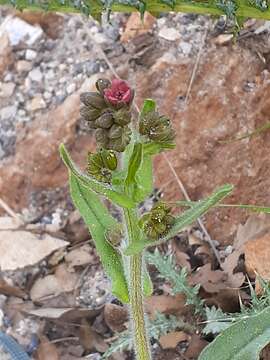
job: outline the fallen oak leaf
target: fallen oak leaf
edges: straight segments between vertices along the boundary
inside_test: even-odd
[[[177,332],[172,332],[165,335],[162,335],[159,340],[159,342],[162,348],[165,349],[174,349],[178,344],[178,343],[189,340],[190,336],[183,331],[175,331]]]

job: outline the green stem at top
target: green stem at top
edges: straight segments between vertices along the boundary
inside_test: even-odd
[[[130,315],[132,320],[134,349],[135,349],[137,360],[151,360],[151,354],[149,338],[146,326],[146,320],[144,312],[144,306],[143,302],[144,298],[143,293],[143,276],[142,272],[143,266],[143,254],[139,254],[128,257],[129,261],[128,277],[129,285],[130,309]],[[137,233],[138,225],[137,218],[135,210],[125,209],[124,214],[128,233],[129,243],[137,240],[138,232]]]
[[[173,7],[169,5],[170,1],[166,1],[156,0],[150,0],[140,3],[145,4],[144,10],[154,13],[167,12],[172,11],[176,12],[195,13],[215,15],[223,15],[225,12],[220,5],[221,1],[219,0],[196,0],[192,1],[188,0],[175,0],[175,4]],[[20,9],[39,10],[43,10],[61,12],[88,12],[94,16],[99,15],[105,8],[99,0],[87,0],[84,2],[86,6],[80,8],[75,5],[73,1],[66,1],[56,0],[44,2],[41,0],[32,1],[26,0],[13,0],[12,2],[9,0],[0,0],[0,5],[13,5]],[[270,19],[270,7],[262,11],[249,0],[231,0],[230,3],[235,4],[235,16],[242,17],[248,17],[264,19]],[[130,1],[113,1],[110,9],[114,12],[133,12],[139,10],[134,6],[127,3]]]

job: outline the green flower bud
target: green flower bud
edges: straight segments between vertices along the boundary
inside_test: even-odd
[[[104,92],[104,90],[110,87],[111,86],[111,82],[107,79],[98,79],[96,83],[96,87],[99,92],[103,98]]]
[[[123,152],[128,144],[129,144],[131,136],[131,131],[127,126],[122,128],[120,126],[119,128],[121,129],[121,133],[120,137],[116,138],[110,138],[107,148],[118,152]]]
[[[126,108],[122,108],[114,113],[114,123],[118,125],[123,126],[128,125],[131,121],[131,112]]]
[[[167,117],[159,115],[159,113],[155,111],[152,111],[143,116],[139,124],[139,131],[141,135],[147,136],[150,140],[158,142],[170,142],[174,140],[175,134],[174,130],[172,129],[170,120]]]
[[[114,170],[117,168],[117,158],[114,152],[110,150],[102,150],[101,152],[101,156],[104,164],[107,168],[113,171]]]
[[[106,130],[100,128],[96,130],[95,135],[96,141],[100,148],[101,147],[102,147],[106,149],[109,141],[108,135]]]
[[[93,121],[97,119],[101,114],[101,111],[97,109],[92,108],[84,106],[80,109],[80,114],[82,118],[86,121]]]
[[[104,112],[100,117],[95,120],[95,124],[97,127],[98,128],[109,129],[113,124],[113,117],[112,113],[108,112]]]
[[[83,104],[87,107],[93,108],[101,110],[106,108],[107,107],[105,102],[103,98],[99,93],[95,92],[85,92],[80,95],[80,99]]]
[[[165,235],[169,230],[175,221],[174,217],[170,213],[170,209],[165,203],[159,203],[154,206],[150,212],[142,216],[139,222],[139,224],[149,239],[156,240]]]
[[[117,165],[117,159],[113,151],[110,151],[103,149],[97,153],[93,153],[89,152],[88,155],[88,163],[87,170],[88,174],[92,176],[98,180],[99,181],[107,183],[111,183],[112,173],[112,171],[116,169]]]
[[[111,139],[116,139],[121,137],[123,132],[123,128],[121,126],[114,124],[110,129],[108,133],[108,137]]]

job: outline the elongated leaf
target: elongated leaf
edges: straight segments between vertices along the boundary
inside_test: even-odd
[[[116,204],[122,207],[127,208],[131,208],[135,206],[134,202],[127,196],[118,192],[113,190],[110,186],[99,182],[91,177],[84,174],[78,169],[72,160],[63,144],[61,144],[59,149],[61,157],[65,164],[82,185],[91,190],[97,193],[106,197]]]
[[[156,107],[156,102],[152,99],[147,99],[145,100],[144,101],[143,106],[141,111],[140,114],[140,118],[150,112],[155,111]]]
[[[129,189],[130,186],[136,184],[136,175],[139,168],[142,162],[142,144],[140,143],[135,143],[134,146],[132,154],[129,161],[128,170],[127,176],[125,182],[126,189]]]
[[[266,309],[259,313],[242,320],[232,325],[221,333],[215,340],[204,349],[199,357],[199,360],[258,360],[260,352],[270,341],[270,307],[267,307]]]
[[[102,217],[103,207],[97,195],[92,191],[83,186],[70,170],[70,182],[71,196],[75,206],[80,212],[85,222],[88,227],[95,244],[98,253],[105,271],[112,282],[112,292],[119,300],[125,303],[129,301],[128,290],[121,256],[116,249],[107,242],[105,236],[106,231],[111,228],[111,227],[115,222],[105,209]]]
[[[124,251],[124,255],[132,255],[141,252],[145,248],[150,246],[157,245],[170,239],[174,236],[178,234],[181,230],[195,221],[199,217],[207,212],[211,208],[214,206],[225,197],[230,194],[233,189],[233,185],[226,184],[217,190],[209,197],[203,200],[196,202],[194,206],[193,206],[178,217],[177,217],[174,225],[165,236],[157,241],[153,242],[147,240],[135,242],[129,245]]]

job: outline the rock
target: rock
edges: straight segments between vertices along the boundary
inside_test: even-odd
[[[69,85],[68,84],[66,91],[67,89],[67,93],[69,94],[72,94],[76,89],[76,85],[77,84],[73,83]]]
[[[25,72],[29,72],[31,70],[32,66],[32,64],[28,61],[23,60],[19,60],[16,64],[16,68],[17,72],[21,73]]]
[[[233,34],[221,34],[215,38],[214,41],[215,44],[221,46],[221,45],[225,45],[229,44],[232,40],[234,36]]]
[[[39,95],[34,98],[33,98],[31,102],[27,107],[27,109],[31,112],[42,109],[46,108],[46,104],[42,96],[40,95]]]
[[[24,42],[26,45],[30,46],[34,45],[37,41],[41,39],[43,32],[39,25],[33,26],[22,20],[16,17],[8,16],[2,23],[0,27],[0,36],[3,34],[7,34],[10,42],[11,46],[17,46],[20,42]]]
[[[144,21],[142,22],[140,15],[138,12],[133,12],[130,16],[126,24],[125,30],[124,31],[121,37],[121,42],[125,43],[132,39],[137,37],[140,35],[147,33],[152,30],[154,25],[156,22],[156,20],[150,13],[146,12],[144,16]]]
[[[12,52],[12,48],[11,48],[7,34],[0,34],[0,76],[2,76],[6,70],[13,62],[14,56]]]
[[[0,97],[5,98],[12,96],[13,93],[16,86],[14,83],[8,82],[6,83],[0,83]]]
[[[25,55],[25,59],[30,61],[34,60],[37,56],[37,52],[31,49],[27,49]]]
[[[59,187],[66,185],[67,177],[67,171],[60,158],[58,148],[60,143],[63,142],[69,147],[71,147],[71,153],[75,161],[80,163],[85,161],[85,152],[94,150],[95,143],[89,135],[78,135],[76,126],[78,122],[80,105],[79,94],[75,93],[67,98],[64,103],[42,115],[38,115],[37,121],[33,121],[26,125],[25,135],[16,140],[16,154],[6,159],[5,164],[0,164],[0,192],[1,196],[13,209],[17,210],[28,206],[32,192]],[[86,80],[79,92],[95,91],[95,83],[101,74],[97,74]]]
[[[14,118],[16,114],[17,109],[15,105],[13,105],[5,107],[0,110],[0,117],[1,119],[5,119]]]
[[[158,34],[159,36],[160,37],[168,41],[174,41],[179,40],[181,36],[180,35],[179,31],[178,31],[174,28],[169,28],[165,26],[162,28],[161,28]]]
[[[28,75],[31,80],[37,82],[41,82],[43,78],[43,74],[41,72],[39,68],[35,68],[31,71],[30,71],[29,75]]]
[[[189,55],[192,49],[192,44],[191,44],[187,42],[183,41],[184,42],[180,42],[179,47],[179,48],[185,55]]]

